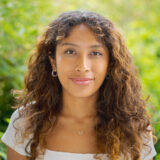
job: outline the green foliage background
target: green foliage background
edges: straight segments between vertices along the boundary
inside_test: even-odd
[[[34,50],[37,37],[42,34],[44,29],[50,21],[57,17],[61,12],[78,9],[94,11],[99,13],[110,19],[112,21],[120,28],[126,40],[127,45],[133,56],[135,64],[136,64],[139,70],[139,74],[143,89],[144,98],[150,95],[147,108],[148,112],[152,118],[152,123],[155,129],[155,133],[158,139],[157,143],[155,145],[158,155],[153,159],[160,160],[160,87],[159,83],[160,79],[160,44],[159,46],[160,33],[159,29],[160,23],[160,0],[145,0],[141,1],[137,0],[94,0],[81,0],[77,1],[73,0],[34,0],[36,1],[26,0],[21,1],[17,0],[1,0],[0,3],[0,136],[1,138],[9,122],[9,119],[12,112],[11,106],[14,102],[14,99],[11,93],[12,89],[19,89],[23,88],[23,79],[24,75],[27,70],[27,59],[30,53]],[[6,147],[0,140],[0,159],[6,159]]]

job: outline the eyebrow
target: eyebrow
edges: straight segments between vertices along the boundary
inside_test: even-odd
[[[69,45],[77,47],[81,47],[78,45],[73,43],[69,43],[68,42],[60,44],[63,46],[67,45],[68,46]],[[89,48],[101,48],[99,47],[104,48],[103,45],[99,44],[97,44],[89,46]]]

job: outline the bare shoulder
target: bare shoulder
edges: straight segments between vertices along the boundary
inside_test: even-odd
[[[9,147],[7,145],[7,160],[26,160],[28,159],[24,156],[18,153]]]

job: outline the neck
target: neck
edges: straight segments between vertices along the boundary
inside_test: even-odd
[[[66,117],[64,118],[81,119],[90,119],[95,117],[96,115],[96,102],[98,94],[95,94],[89,97],[75,97],[69,94],[70,93],[64,93],[63,91],[62,102],[62,107],[61,116]]]

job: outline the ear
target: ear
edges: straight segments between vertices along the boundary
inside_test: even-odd
[[[55,59],[54,59],[50,56],[49,55],[49,60],[53,70],[56,71],[56,63]]]

